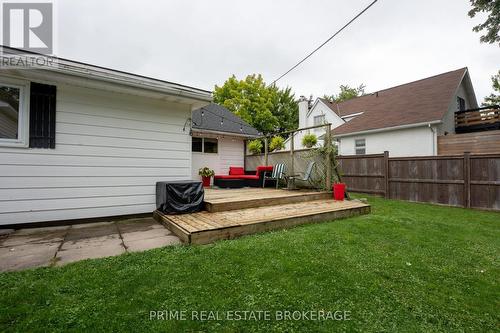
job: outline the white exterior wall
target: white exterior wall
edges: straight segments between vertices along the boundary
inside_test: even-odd
[[[191,108],[189,104],[173,103],[155,99],[65,85],[57,85],[56,126],[56,149],[0,148],[0,225],[45,221],[144,213],[152,212],[155,208],[155,182],[165,180],[191,179],[191,139],[188,133],[182,130],[185,120],[190,116]]]
[[[227,175],[229,171],[229,166],[235,166],[244,167],[244,140],[239,137],[229,137],[226,136],[218,138],[218,154],[210,153],[192,152],[192,179],[198,180],[202,178],[198,174],[198,170],[203,167],[208,167],[214,170],[216,174],[220,174]],[[199,137],[217,137],[213,135],[196,135]]]
[[[338,138],[339,142],[339,151],[340,155],[355,155],[355,140],[364,138],[366,143],[366,154],[372,154],[382,153],[389,150],[389,156],[396,157],[437,155],[437,147],[436,128],[433,127],[434,132],[427,126],[402,129],[366,134],[362,134],[346,137]]]

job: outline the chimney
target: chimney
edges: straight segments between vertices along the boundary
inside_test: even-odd
[[[307,115],[309,108],[309,102],[304,96],[300,96],[298,103],[299,117],[299,128],[303,128],[307,126],[306,123]]]

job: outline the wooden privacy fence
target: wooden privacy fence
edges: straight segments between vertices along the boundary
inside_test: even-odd
[[[388,198],[420,202],[425,202],[473,208],[500,210],[500,154],[474,155],[467,153],[462,155],[446,156],[402,157],[390,158],[386,151],[385,154],[345,156],[339,156],[338,160],[344,181],[347,185],[349,191],[356,192],[380,194]]]

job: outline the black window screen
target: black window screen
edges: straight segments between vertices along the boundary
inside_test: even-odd
[[[32,82],[30,88],[30,141],[29,146],[32,148],[55,148],[55,129],[56,123],[55,119],[56,115],[56,86],[41,84]]]

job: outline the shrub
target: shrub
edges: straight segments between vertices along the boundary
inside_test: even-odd
[[[207,167],[202,167],[204,168],[200,168],[198,174],[203,177],[211,177],[215,175],[215,171]]]
[[[257,154],[261,153],[262,149],[263,146],[261,141],[259,139],[255,139],[255,140],[250,141],[247,146],[249,151],[253,154]]]
[[[272,138],[270,143],[269,146],[269,150],[271,151],[283,149],[285,146],[284,142],[285,142],[284,138],[280,136],[276,136]]]
[[[314,147],[317,143],[317,136],[314,134],[306,134],[302,139],[302,145],[308,148],[310,148]]]

